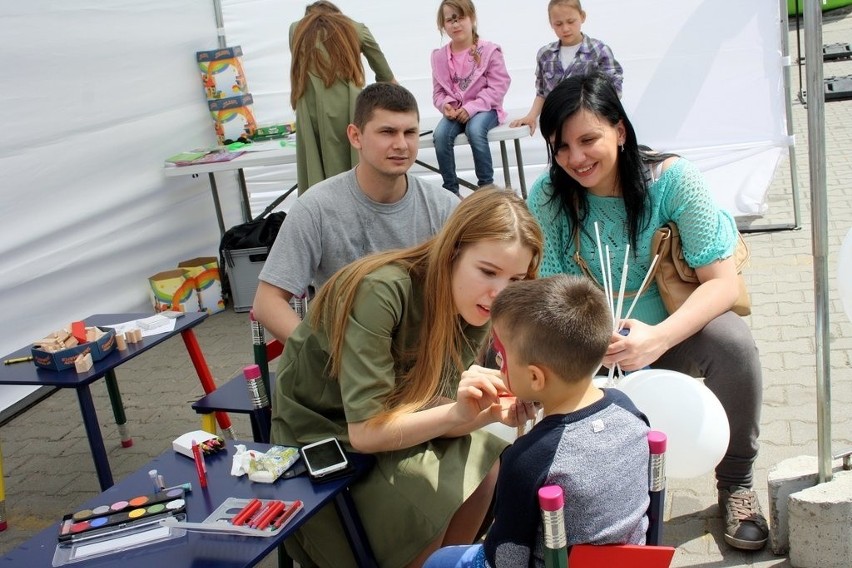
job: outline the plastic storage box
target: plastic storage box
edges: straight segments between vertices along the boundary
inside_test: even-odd
[[[229,279],[233,308],[235,312],[247,312],[251,309],[258,284],[258,277],[268,255],[269,249],[265,246],[256,248],[240,249],[223,251],[225,258],[225,268]]]

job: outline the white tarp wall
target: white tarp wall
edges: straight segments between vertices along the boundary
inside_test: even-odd
[[[709,178],[720,203],[739,217],[762,214],[765,194],[780,156],[787,145],[782,67],[779,0],[657,0],[651,4],[626,0],[587,0],[582,3],[588,16],[583,31],[608,43],[625,70],[623,102],[636,127],[640,142],[661,149],[677,151],[699,163]],[[271,0],[222,0],[227,43],[244,47],[246,72],[260,122],[295,118],[289,106],[289,55],[287,31],[290,23],[303,15],[306,2]],[[436,27],[437,2],[400,2],[340,0],[335,3],[348,15],[368,25],[385,53],[400,83],[413,91],[419,102],[424,125],[430,128],[440,116],[431,101],[430,52],[445,42]],[[547,21],[547,0],[480,0],[476,3],[480,37],[500,43],[513,81],[505,102],[512,118],[525,115],[534,97],[534,67],[537,48],[556,39]],[[265,168],[248,176],[254,194],[268,190],[275,192],[294,183],[293,169],[282,169],[279,175]],[[541,172],[547,159],[543,140],[537,135],[522,141],[528,184]],[[473,170],[468,147],[456,149],[458,170]],[[496,183],[503,183],[497,144],[493,146]],[[252,201],[256,212],[271,199],[259,197]],[[433,151],[423,151],[420,158],[435,165]],[[418,168],[437,182],[440,177]],[[476,181],[471,171],[465,178]]]
[[[194,57],[196,51],[218,47],[212,0],[151,0],[144,2],[105,0],[4,2],[1,8],[3,135],[0,142],[0,311],[3,315],[0,355],[16,349],[66,323],[92,314],[148,310],[147,277],[191,257],[217,254],[219,234],[206,178],[163,178],[163,158],[181,151],[214,143],[213,131]],[[778,158],[788,144],[785,127],[778,0],[657,0],[651,5],[631,0],[585,0],[588,18],[583,31],[608,43],[625,69],[624,101],[642,142],[661,149],[676,150],[693,159],[707,172],[719,201],[739,216],[759,214]],[[228,45],[240,45],[258,123],[294,118],[289,105],[287,26],[304,13],[305,0],[222,0]],[[365,22],[376,36],[400,82],[416,94],[425,124],[436,122],[439,113],[431,106],[430,51],[443,43],[435,23],[437,2],[339,0],[338,5],[355,19]],[[480,36],[502,44],[513,83],[505,103],[513,118],[525,113],[533,99],[534,55],[540,46],[555,39],[547,21],[546,0],[478,0]],[[251,192],[280,191],[293,184],[293,168],[265,168],[248,172]],[[544,169],[546,158],[539,135],[522,141],[528,184]],[[226,226],[241,222],[234,176],[219,175]],[[31,391],[4,386],[0,391],[0,410],[18,401]],[[458,148],[460,168],[470,167],[469,152]],[[420,156],[434,164],[431,151]]]

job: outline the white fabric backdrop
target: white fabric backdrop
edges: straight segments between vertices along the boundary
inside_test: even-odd
[[[765,194],[781,153],[787,146],[782,68],[779,0],[658,0],[652,4],[622,0],[587,0],[583,4],[588,16],[583,31],[608,43],[625,70],[623,101],[642,143],[659,149],[674,150],[698,162],[707,175],[721,204],[739,217],[762,214]],[[289,23],[302,16],[305,3],[274,0],[222,0],[228,45],[242,45],[249,86],[254,95],[259,122],[294,119],[289,103],[289,56],[287,32]],[[425,126],[435,123],[440,115],[431,102],[430,52],[444,43],[435,25],[437,2],[408,2],[404,5],[383,1],[338,0],[337,4],[350,16],[368,25],[385,53],[399,81],[416,94]],[[477,1],[479,35],[502,45],[512,84],[504,104],[513,118],[525,115],[533,99],[535,55],[539,47],[556,39],[547,22],[547,0],[524,1],[522,10],[516,0],[481,0]],[[255,212],[268,203],[281,188],[294,184],[294,169],[285,167],[277,172],[265,168],[249,175]],[[539,134],[522,141],[528,184],[541,172],[546,162],[546,151]],[[468,147],[457,148],[458,167],[467,178],[475,180]],[[434,153],[422,151],[421,158],[434,165]],[[439,183],[439,177],[420,168],[415,170]],[[495,165],[499,165],[498,145],[493,145]],[[502,184],[500,171],[494,179]]]
[[[91,0],[4,2],[0,10],[0,35],[3,39],[2,136],[0,140],[0,267],[1,354],[18,348],[63,324],[90,314],[148,310],[147,276],[195,256],[216,254],[219,236],[206,178],[163,178],[163,158],[181,151],[214,143],[214,136],[193,54],[218,47],[212,0],[150,0],[146,2]],[[657,0],[653,5],[627,0],[585,0],[588,18],[583,31],[608,43],[625,69],[624,101],[643,143],[681,152],[704,168],[721,203],[739,215],[758,215],[779,156],[788,144],[785,129],[778,0]],[[287,28],[304,11],[305,0],[222,0],[228,45],[241,45],[256,117],[261,124],[294,118],[289,107]],[[416,94],[425,124],[436,122],[439,113],[432,107],[429,52],[443,43],[435,24],[437,2],[338,0],[342,10],[371,27],[400,82]],[[555,38],[547,23],[546,0],[478,0],[480,35],[502,44],[513,83],[505,102],[513,117],[524,114],[532,101],[534,57],[539,47]],[[294,181],[293,168],[266,168],[248,172],[254,210]],[[241,222],[234,176],[218,175],[226,226]],[[547,160],[540,137],[522,140],[529,184]],[[32,391],[4,386],[0,391],[0,409],[7,408]],[[459,168],[471,168],[468,149],[459,148]],[[420,156],[434,163],[431,151]]]

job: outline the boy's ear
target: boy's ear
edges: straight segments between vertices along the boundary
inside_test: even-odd
[[[581,10],[580,13],[580,18],[581,24],[585,22],[586,18],[586,12],[583,10]]]
[[[535,392],[540,392],[545,388],[547,379],[543,368],[537,365],[531,365],[533,364],[527,366],[527,370],[529,374],[529,382],[531,390]]]
[[[359,128],[351,123],[347,127],[347,136],[351,145],[360,151],[361,147],[360,138],[361,134]]]

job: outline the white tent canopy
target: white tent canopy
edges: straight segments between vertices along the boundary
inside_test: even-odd
[[[5,134],[0,145],[2,181],[0,307],[5,323],[0,352],[7,353],[71,321],[91,314],[148,310],[147,277],[190,257],[217,254],[219,235],[206,178],[163,178],[164,157],[215,141],[194,52],[218,47],[212,0],[150,0],[146,2],[106,2],[98,0],[33,0],[23,3],[6,2],[0,10],[0,33],[4,46],[2,101]],[[779,0],[658,0],[654,5],[626,0],[587,0],[585,32],[608,43],[625,69],[624,102],[642,142],[658,149],[675,150],[698,162],[708,176],[719,202],[740,217],[759,215],[779,157],[790,143],[786,133]],[[240,45],[256,118],[261,124],[294,118],[289,105],[287,28],[302,15],[306,2],[289,0],[223,0],[224,32],[229,45]],[[418,98],[424,123],[435,123],[439,113],[432,107],[429,53],[444,41],[435,26],[437,3],[341,0],[336,3],[354,19],[365,22],[378,40],[398,78]],[[502,45],[513,82],[505,103],[512,117],[524,115],[533,99],[534,56],[538,48],[555,38],[547,23],[546,1],[477,0],[479,34]],[[252,193],[280,192],[295,181],[292,167],[247,171]],[[529,182],[546,167],[544,146],[538,134],[522,141]],[[226,225],[241,223],[235,183],[219,175]],[[0,410],[16,402],[31,391],[8,387],[0,390]],[[471,167],[468,152],[460,148],[459,169]]]

